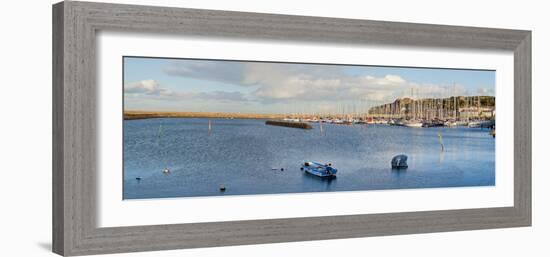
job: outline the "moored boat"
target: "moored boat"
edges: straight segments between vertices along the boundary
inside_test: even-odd
[[[489,120],[487,121],[472,121],[468,123],[468,127],[473,128],[490,128],[494,126],[495,124],[494,120]]]
[[[408,122],[404,122],[403,125],[407,127],[416,128],[421,128],[423,125],[423,123],[419,121],[406,121]]]
[[[470,128],[480,128],[481,126],[481,122],[477,121],[471,121],[470,123],[469,121],[467,126]]]
[[[444,121],[444,126],[449,127],[454,127],[458,126],[458,123],[456,121],[450,120],[445,122]]]
[[[398,155],[397,155],[392,158],[391,163],[392,169],[407,169],[408,167],[407,161],[408,157],[406,155],[402,154]]]
[[[331,164],[330,163],[326,164],[319,163],[319,162],[306,161],[302,163],[301,169],[310,174],[321,177],[335,177],[337,172],[337,169],[333,168]]]
[[[401,119],[394,119],[390,120],[387,124],[395,126],[403,126],[405,125],[405,121]]]
[[[445,126],[445,123],[442,121],[437,120],[433,120],[431,121],[427,121],[423,123],[422,127],[440,127]]]
[[[456,125],[459,126],[468,126],[468,121],[464,121],[458,120],[460,121],[456,121]]]

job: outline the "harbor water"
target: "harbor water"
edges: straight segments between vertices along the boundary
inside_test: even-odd
[[[398,126],[357,124],[351,125],[323,124],[322,133],[318,123],[312,123],[313,129],[308,130],[265,125],[265,120],[245,119],[210,119],[193,118],[155,118],[157,119],[124,120],[124,156],[123,199],[140,199],[174,197],[239,195],[395,189],[477,186],[495,186],[495,139],[490,136],[488,129],[457,127],[411,128]],[[303,172],[299,169],[304,160],[330,163],[339,171],[335,179],[323,179]],[[392,157],[399,154],[408,155],[408,170],[392,170],[390,163]],[[444,147],[442,152],[438,134],[441,134]],[[162,173],[166,167],[171,173]],[[220,191],[220,185],[225,187],[225,191]]]

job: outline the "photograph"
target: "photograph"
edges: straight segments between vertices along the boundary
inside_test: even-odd
[[[296,193],[487,186],[495,186],[495,148],[496,126],[495,71],[487,70],[335,64],[268,62],[258,61],[219,60],[123,56],[123,63],[123,196],[124,200],[181,197]]]
[[[550,54],[549,7],[542,1],[523,1],[512,4],[495,1],[444,2],[440,1],[261,1],[55,0],[48,2],[33,0],[4,2],[2,53],[4,86],[0,103],[3,114],[1,149],[4,167],[2,178],[1,257],[95,256],[100,257],[349,257],[382,256],[431,257],[547,257],[550,232],[550,173],[547,166],[550,119],[545,113],[550,97],[550,87],[545,85]]]

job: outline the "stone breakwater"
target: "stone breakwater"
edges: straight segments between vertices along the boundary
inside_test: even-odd
[[[312,129],[312,127],[309,123],[301,122],[283,121],[273,120],[269,120],[265,122],[266,125],[279,126],[295,128],[304,129]]]

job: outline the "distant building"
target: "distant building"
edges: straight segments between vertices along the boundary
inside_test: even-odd
[[[495,112],[494,107],[470,107],[468,108],[460,108],[459,111],[459,118],[461,119],[476,118],[482,118],[486,119],[487,118],[491,118],[495,116]]]

